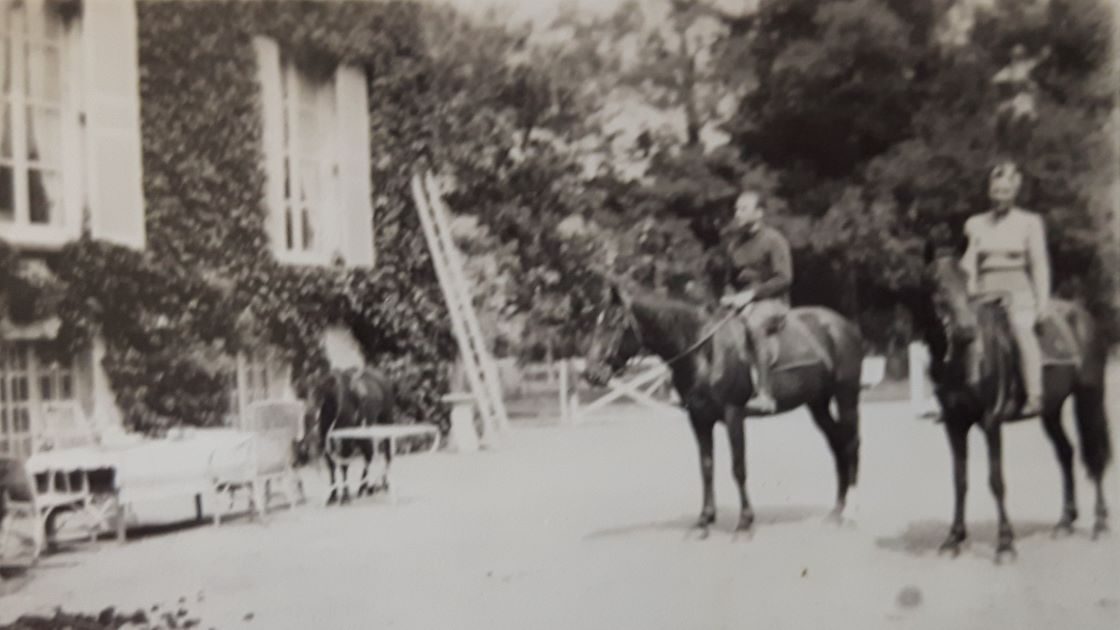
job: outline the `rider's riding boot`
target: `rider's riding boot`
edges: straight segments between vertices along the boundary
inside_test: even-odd
[[[1042,406],[1043,408],[1041,397],[1037,396],[1028,396],[1021,409],[1019,415],[1024,418],[1028,418],[1038,416],[1042,413]]]
[[[1038,416],[1042,412],[1043,374],[1043,356],[1039,341],[1035,331],[1037,317],[1032,309],[1023,309],[1017,312],[1012,311],[1012,323],[1020,355],[1023,384],[1026,395],[1026,399],[1018,415],[1024,418]]]
[[[771,414],[776,412],[776,402],[773,397],[770,380],[771,355],[768,347],[764,350],[760,349],[756,363],[758,378],[756,390],[753,396],[747,403],[748,410],[761,414]],[[765,342],[759,346],[765,347],[770,344]]]
[[[747,403],[747,408],[754,413],[765,414],[772,414],[776,412],[776,402],[770,394],[759,390]]]

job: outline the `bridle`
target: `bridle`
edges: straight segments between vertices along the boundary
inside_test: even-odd
[[[733,309],[689,346],[664,362],[667,367],[688,356],[695,352],[711,339],[723,326],[736,317],[748,306],[754,302],[752,300]],[[639,347],[645,347],[640,327],[633,313],[631,303],[628,299],[622,297],[622,304],[625,314],[627,327],[620,332],[618,339],[613,350],[617,351],[621,345],[623,335],[628,327],[635,336]],[[624,370],[630,360],[628,359],[615,373]]]

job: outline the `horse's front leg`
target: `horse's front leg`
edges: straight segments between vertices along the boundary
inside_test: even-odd
[[[755,516],[750,504],[746,487],[745,410],[740,407],[732,406],[726,406],[724,418],[727,428],[732,460],[732,472],[739,492],[741,508],[737,531],[749,531],[754,522]]]
[[[336,484],[336,465],[332,457],[328,453],[324,453],[324,458],[327,464],[329,477],[330,491],[329,496],[327,500],[326,505],[330,506],[338,502],[339,497],[338,488]]]
[[[1002,473],[1002,450],[1001,425],[997,422],[993,422],[991,427],[985,429],[988,450],[989,464],[989,484],[997,505],[998,515],[998,537],[996,553],[996,562],[1000,561],[1004,554],[1015,554],[1013,543],[1014,536],[1005,507],[1005,486]]]
[[[957,419],[951,418],[946,413],[945,426],[949,441],[953,460],[954,500],[954,512],[953,521],[947,538],[941,546],[939,551],[946,552],[951,552],[954,556],[959,554],[961,545],[967,537],[964,520],[965,500],[967,492],[967,435],[970,424],[961,422]]]
[[[690,413],[690,420],[697,440],[700,459],[701,476],[703,488],[703,501],[701,513],[695,526],[705,531],[715,521],[716,513],[713,484],[713,436],[714,420],[710,417],[695,413]]]

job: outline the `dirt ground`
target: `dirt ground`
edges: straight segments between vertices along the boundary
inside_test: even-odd
[[[517,423],[498,449],[474,454],[401,457],[394,466],[397,506],[375,497],[330,510],[314,502],[255,523],[242,519],[221,527],[197,526],[140,538],[121,547],[111,542],[45,557],[29,576],[8,581],[0,605],[0,623],[54,607],[95,612],[111,604],[124,610],[182,603],[207,628],[827,628],[1116,628],[1120,622],[1120,517],[1113,516],[1114,533],[1096,542],[1089,540],[1093,498],[1082,467],[1077,469],[1081,517],[1074,537],[1051,539],[1060,506],[1060,472],[1038,422],[1010,426],[1003,440],[1010,512],[1017,535],[1018,559],[998,567],[993,561],[995,527],[982,436],[972,434],[968,507],[970,546],[955,560],[935,553],[947,530],[951,504],[949,453],[941,427],[913,418],[905,404],[871,403],[864,406],[862,473],[842,526],[824,523],[834,489],[832,464],[823,439],[802,411],[748,425],[749,489],[759,517],[753,537],[732,537],[737,511],[725,434],[717,436],[718,525],[706,541],[688,534],[700,504],[697,456],[687,422],[678,414],[618,406],[580,427]],[[1120,483],[1114,466],[1106,484],[1114,514],[1120,513]],[[308,472],[309,493],[321,497],[322,479]],[[1113,436],[1120,410],[1113,387]]]

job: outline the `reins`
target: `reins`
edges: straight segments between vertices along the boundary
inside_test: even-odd
[[[670,366],[676,362],[688,356],[697,350],[710,340],[725,324],[736,317],[748,306],[753,303],[753,299],[741,305],[736,307],[690,345],[684,350],[671,358],[664,361],[666,366]],[[632,328],[635,334],[638,338],[639,345],[644,345],[640,330],[635,319],[629,304],[627,304],[627,314]]]

